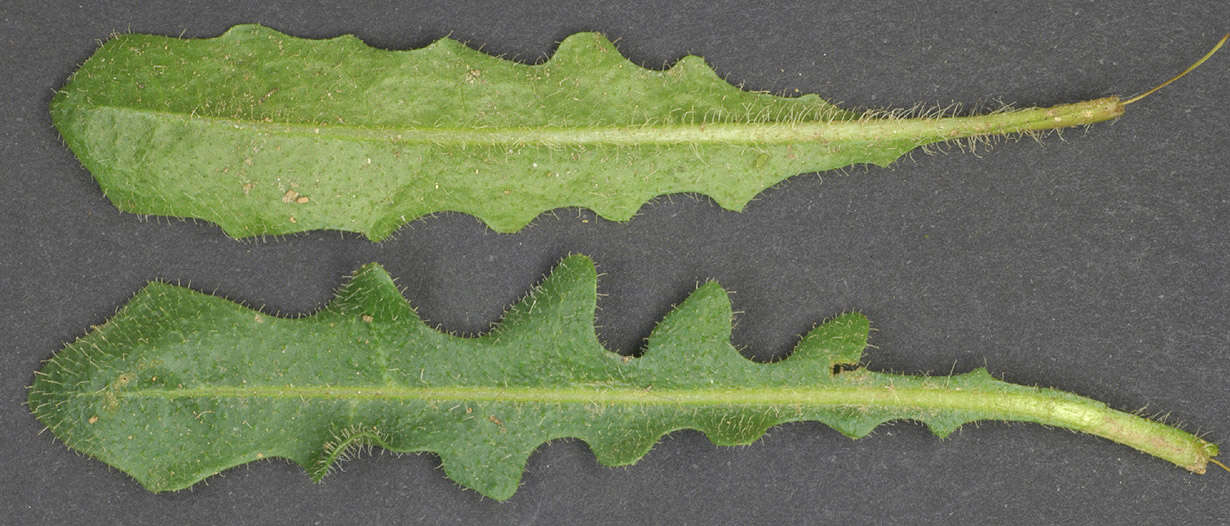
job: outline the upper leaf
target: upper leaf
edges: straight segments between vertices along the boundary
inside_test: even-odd
[[[52,121],[113,203],[124,211],[207,219],[235,237],[326,229],[356,231],[378,241],[406,222],[433,212],[456,211],[474,215],[501,233],[518,230],[544,211],[565,206],[586,207],[611,220],[629,220],[644,202],[662,193],[705,193],[726,209],[739,210],[759,192],[791,175],[863,163],[886,165],[914,147],[938,141],[1083,124],[1113,118],[1123,111],[1117,99],[961,118],[905,120],[881,114],[843,111],[813,95],[789,98],[740,90],[719,78],[698,56],[684,57],[666,71],[647,70],[628,61],[599,33],[580,33],[567,37],[546,63],[526,65],[489,56],[446,38],[416,51],[388,51],[371,48],[350,35],[322,41],[298,39],[261,26],[241,24],[216,38],[192,40],[137,34],[118,35],[105,43],[52,99]]]
[[[642,358],[629,358],[604,350],[595,337],[596,272],[587,257],[573,256],[565,260],[491,331],[478,337],[456,337],[428,327],[406,303],[385,271],[375,264],[362,267],[321,312],[303,318],[283,319],[184,288],[154,282],[137,294],[114,318],[59,352],[37,373],[27,402],[37,417],[67,445],[127,472],[152,491],[182,489],[234,465],[276,456],[291,459],[319,478],[352,447],[375,444],[393,451],[431,451],[439,454],[448,477],[487,496],[503,500],[514,493],[528,457],[543,442],[569,436],[586,441],[601,464],[618,465],[636,462],[665,432],[697,428],[718,445],[749,444],[775,424],[805,420],[821,421],[852,437],[863,436],[885,420],[911,418],[943,437],[970,420],[999,419],[1038,422],[1105,436],[1200,472],[1217,447],[1186,433],[1065,392],[1001,383],[982,370],[950,377],[890,375],[859,368],[838,371],[835,365],[856,365],[866,344],[869,323],[861,314],[843,314],[811,330],[788,358],[768,365],[744,359],[730,343],[731,307],[726,292],[713,282],[701,286],[654,329]]]

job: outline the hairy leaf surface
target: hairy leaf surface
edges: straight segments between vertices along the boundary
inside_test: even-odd
[[[545,211],[561,207],[585,207],[611,220],[628,220],[648,200],[663,194],[691,192],[707,195],[725,209],[740,210],[757,194],[791,175],[864,163],[887,165],[914,148],[931,143],[1086,124],[1114,118],[1124,111],[1118,98],[965,117],[903,119],[899,113],[846,111],[811,95],[790,98],[740,90],[721,79],[697,56],[687,56],[665,71],[646,70],[626,60],[603,35],[583,32],[566,38],[547,62],[531,66],[489,56],[446,37],[418,51],[388,51],[371,48],[350,35],[328,40],[301,40],[258,25],[239,25],[216,38],[190,40],[138,34],[116,35],[88,59],[51,101],[52,120],[115,206],[134,213],[200,218],[219,224],[228,235],[242,237],[325,229],[360,232],[375,241],[386,237],[401,225],[425,214],[452,210],[476,216],[497,232],[517,231]]]
[[[235,465],[275,456],[293,460],[318,479],[354,448],[375,445],[394,451],[438,453],[448,477],[491,498],[505,499],[513,495],[529,455],[544,442],[568,436],[586,441],[600,463],[613,466],[636,462],[664,434],[681,429],[698,429],[719,445],[750,444],[772,426],[790,421],[820,421],[851,437],[861,437],[886,420],[919,420],[942,438],[971,420],[1003,420],[1035,422],[1103,436],[1201,473],[1218,447],[1187,433],[1069,393],[996,381],[983,369],[949,378],[884,374],[857,367],[870,329],[862,314],[843,314],[812,329],[787,359],[767,364],[744,359],[730,343],[732,310],[726,292],[714,282],[702,285],[653,330],[642,358],[625,357],[602,348],[595,335],[596,274],[591,260],[571,255],[486,335],[459,338],[423,324],[381,266],[363,266],[320,313],[297,319],[274,317],[217,297],[154,282],[137,294],[113,319],[60,351],[36,374],[28,404],[39,420],[70,447],[125,471],[151,491],[179,490]]]

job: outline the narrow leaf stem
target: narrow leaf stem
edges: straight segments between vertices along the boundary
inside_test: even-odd
[[[1212,49],[1182,72],[1143,93],[1133,97],[1123,102],[1123,105],[1131,104],[1140,100],[1148,96],[1183,77],[1201,65],[1216,53],[1230,38],[1230,33],[1226,33],[1215,45]]]

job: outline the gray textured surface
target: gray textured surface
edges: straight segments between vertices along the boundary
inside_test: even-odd
[[[532,457],[520,493],[503,505],[459,489],[442,476],[432,455],[364,458],[315,486],[297,467],[277,460],[240,467],[187,492],[152,496],[119,471],[65,450],[22,406],[34,369],[58,347],[106,318],[148,279],[165,278],[289,314],[319,308],[347,272],[375,260],[394,273],[424,317],[453,331],[480,331],[569,251],[590,254],[602,270],[600,323],[603,340],[624,352],[635,352],[658,318],[706,277],[737,291],[735,341],[757,360],[780,356],[816,321],[850,308],[865,311],[877,329],[869,355],[872,368],[945,373],[984,365],[1018,383],[1049,385],[1104,400],[1118,408],[1165,412],[1216,440],[1228,437],[1226,392],[1230,389],[1230,275],[1227,80],[1230,55],[1219,56],[1191,76],[1137,105],[1118,122],[1046,141],[1005,143],[986,154],[917,155],[893,168],[796,176],[737,215],[690,196],[661,197],[628,224],[613,224],[569,208],[543,217],[518,235],[496,235],[468,216],[446,214],[416,222],[379,246],[350,235],[321,232],[262,242],[231,242],[213,225],[122,215],[109,205],[51,127],[46,107],[53,89],[113,30],[212,37],[235,23],[259,22],[300,37],[355,33],[374,47],[416,48],[447,34],[493,53],[533,62],[549,54],[558,40],[578,30],[603,30],[636,63],[659,68],[688,53],[703,55],[725,77],[750,89],[811,92],[853,106],[1012,102],[1044,106],[1110,94],[1133,95],[1174,74],[1203,53],[1226,31],[1230,5],[1205,1],[1143,9],[1099,3],[1045,7],[957,2],[927,8],[904,2],[877,7],[827,1],[805,8],[694,2],[657,6],[456,5],[316,7],[312,3],[112,3],[105,8],[18,2],[0,6],[0,162],[0,460],[0,518],[10,523],[177,523],[600,522],[708,523],[790,521],[1064,523],[1226,522],[1230,474],[1217,472],[1201,477],[1105,441],[1035,426],[986,423],[938,441],[917,424],[898,423],[855,443],[818,424],[784,425],[751,447],[716,448],[695,432],[676,432],[630,469],[601,468],[580,441],[552,442]]]

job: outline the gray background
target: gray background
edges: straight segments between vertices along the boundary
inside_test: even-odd
[[[447,34],[490,52],[534,63],[547,57],[561,38],[581,30],[604,31],[637,64],[660,69],[688,53],[703,55],[724,78],[755,90],[815,92],[852,107],[876,107],[957,102],[1047,105],[1113,94],[1132,96],[1183,69],[1227,31],[1230,4],[1219,2],[1138,5],[945,2],[941,4],[812,2],[805,7],[703,1],[559,6],[547,0],[514,5],[440,4],[331,7],[320,2],[109,2],[108,7],[13,1],[0,6],[0,175],[0,515],[6,523],[177,523],[598,522],[857,522],[1138,523],[1230,521],[1230,473],[1198,476],[1107,441],[1033,425],[982,422],[940,441],[914,423],[896,423],[854,442],[819,424],[786,424],[748,448],[717,448],[696,432],[675,432],[634,467],[599,467],[583,442],[557,440],[532,456],[520,491],[506,504],[485,499],[446,480],[432,454],[355,460],[317,486],[295,465],[276,460],[236,468],[189,491],[153,496],[116,469],[68,451],[40,427],[23,405],[33,370],[63,344],[103,321],[147,280],[165,278],[283,313],[307,313],[323,305],[344,275],[369,260],[385,264],[426,319],[458,332],[482,331],[560,258],[573,251],[593,256],[601,272],[600,337],[618,352],[635,353],[659,317],[707,277],[735,291],[735,343],[758,361],[783,356],[812,323],[849,309],[863,310],[878,329],[866,357],[873,369],[944,374],[985,366],[1012,382],[1059,387],[1132,411],[1145,406],[1216,440],[1227,439],[1230,340],[1227,221],[1230,217],[1228,52],[1109,123],[1044,141],[1005,142],[987,154],[914,155],[889,169],[871,168],[798,176],[760,196],[743,214],[723,211],[706,198],[672,196],[656,199],[628,224],[611,223],[576,209],[556,210],[516,235],[494,234],[470,216],[445,214],[415,222],[379,246],[349,234],[318,232],[262,242],[228,240],[211,224],[119,214],[51,128],[47,108],[52,92],[114,30],[211,37],[236,23],[259,22],[300,37],[329,37],[350,32],[380,48],[415,49]]]

